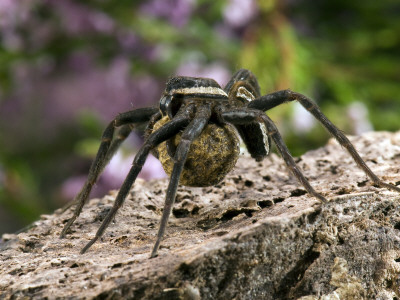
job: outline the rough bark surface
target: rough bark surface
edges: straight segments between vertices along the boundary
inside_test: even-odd
[[[307,153],[296,161],[315,189],[329,199],[329,203],[321,205],[311,197],[287,170],[283,161],[274,154],[259,163],[247,157],[241,157],[235,169],[218,186],[203,188],[179,187],[177,199],[158,258],[148,259],[156,235],[168,180],[146,181],[138,180],[125,203],[103,237],[84,255],[79,254],[80,249],[92,238],[116,196],[115,190],[102,199],[93,199],[87,203],[66,239],[59,239],[60,230],[71,215],[71,208],[62,214],[60,209],[51,215],[44,215],[25,232],[17,234],[5,234],[0,245],[0,299],[44,298],[155,299],[400,299],[400,195],[385,189],[374,187],[344,149],[332,140],[324,147]],[[400,185],[400,133],[379,132],[351,138],[361,155],[376,174],[387,182]]]

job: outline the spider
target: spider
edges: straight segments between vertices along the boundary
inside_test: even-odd
[[[156,240],[150,257],[156,257],[175,199],[178,184],[189,186],[210,186],[220,182],[235,165],[239,155],[239,143],[241,138],[253,159],[260,161],[269,154],[271,139],[272,139],[288,168],[305,188],[308,193],[323,202],[327,201],[322,195],[316,192],[297,166],[274,123],[265,112],[288,101],[297,101],[315,117],[337,140],[350,154],[356,163],[377,186],[400,192],[399,187],[382,181],[373,173],[360,156],[346,136],[323,114],[318,106],[306,96],[288,89],[275,92],[262,96],[256,77],[249,70],[241,69],[234,74],[223,90],[214,79],[178,76],[172,78],[166,83],[166,88],[159,102],[159,106],[135,109],[118,115],[105,129],[98,152],[90,168],[87,180],[73,203],[77,203],[74,213],[60,233],[63,238],[81,212],[94,184],[105,166],[122,143],[136,125],[147,123],[144,143],[136,155],[131,168],[119,191],[112,208],[104,219],[95,236],[80,252],[84,253],[101,237],[123,203],[150,152],[157,156],[170,178],[161,220]]]

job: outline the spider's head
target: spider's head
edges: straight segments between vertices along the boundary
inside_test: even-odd
[[[170,79],[167,83],[166,88],[160,101],[160,110],[163,116],[168,115],[170,119],[177,113],[182,104],[184,99],[198,99],[202,100],[213,99],[228,99],[227,95],[217,82],[214,79],[204,78],[177,76]]]

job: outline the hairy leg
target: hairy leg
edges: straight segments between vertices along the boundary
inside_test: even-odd
[[[310,194],[318,199],[323,202],[327,201],[324,197],[315,191],[308,181],[304,176],[296,164],[288,149],[283,140],[277,128],[273,122],[264,112],[252,109],[231,109],[233,110],[228,110],[221,113],[221,118],[225,121],[234,124],[247,124],[255,122],[261,122],[265,124],[267,130],[267,134],[272,138],[278,149],[287,166],[307,191]]]
[[[155,108],[141,108],[118,115],[113,121],[109,123],[103,133],[100,145],[96,156],[90,168],[88,177],[83,187],[71,204],[77,203],[73,216],[69,219],[61,233],[60,237],[64,237],[69,228],[80,214],[84,205],[85,204],[94,185],[105,166],[111,158],[122,142],[130,132],[130,125],[137,123],[142,123],[148,121],[154,113],[155,113],[159,110]],[[113,141],[115,128],[121,126],[122,126],[117,137]]]
[[[148,155],[151,150],[160,143],[166,140],[177,133],[189,123],[189,117],[185,115],[178,116],[151,134],[147,139],[136,155],[133,162],[130,170],[119,191],[113,206],[103,221],[94,238],[82,249],[81,253],[85,253],[103,234],[105,230],[115,216],[118,210],[123,204],[125,199],[143,166]]]
[[[200,107],[196,113],[195,117],[182,134],[180,142],[176,149],[174,157],[175,164],[172,171],[170,180],[166,195],[166,198],[163,213],[161,220],[156,242],[154,246],[150,257],[155,257],[156,255],[166,228],[167,223],[175,200],[177,188],[182,170],[186,161],[187,155],[189,151],[191,143],[199,136],[208,122],[211,114],[211,109],[207,106],[205,107]]]
[[[328,131],[350,154],[356,163],[377,186],[383,187],[400,193],[400,188],[394,185],[382,181],[367,165],[358,153],[345,134],[336,127],[322,112],[316,103],[304,95],[290,90],[283,90],[260,97],[256,99],[247,106],[250,108],[254,108],[265,111],[283,103],[290,101],[297,101],[317,119]]]

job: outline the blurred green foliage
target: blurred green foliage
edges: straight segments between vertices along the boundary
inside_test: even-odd
[[[55,2],[36,0],[31,2],[12,2],[0,12],[0,214],[3,220],[0,224],[0,232],[13,230],[36,219],[38,214],[51,211],[65,201],[60,187],[70,178],[84,175],[95,152],[105,120],[112,118],[111,113],[131,109],[132,92],[141,106],[154,104],[159,100],[152,95],[160,93],[166,78],[183,70],[189,72],[214,75],[229,74],[240,68],[250,69],[258,77],[263,93],[289,88],[304,93],[314,99],[330,119],[348,134],[358,133],[356,121],[349,117],[349,110],[354,102],[360,102],[367,111],[364,122],[370,123],[375,130],[399,130],[400,92],[400,4],[394,0],[372,1],[318,1],[294,0],[290,1],[234,0],[117,1],[103,0],[80,1],[62,0]],[[268,114],[276,122],[293,154],[298,155],[309,149],[323,145],[329,137],[325,130],[313,123],[300,131],[296,123],[305,118],[294,103],[272,109]],[[70,108],[63,107],[57,102],[58,96],[71,102]],[[127,82],[135,92],[126,87],[107,88],[109,81],[111,86]],[[100,98],[109,90],[118,96],[108,100]],[[128,76],[117,62],[129,64]],[[113,80],[112,72],[118,73],[118,80]],[[125,105],[115,101],[119,97],[124,100]],[[104,74],[106,79],[99,78],[93,74]],[[81,103],[74,101],[77,97],[83,99]],[[77,89],[81,94],[73,94]]]

